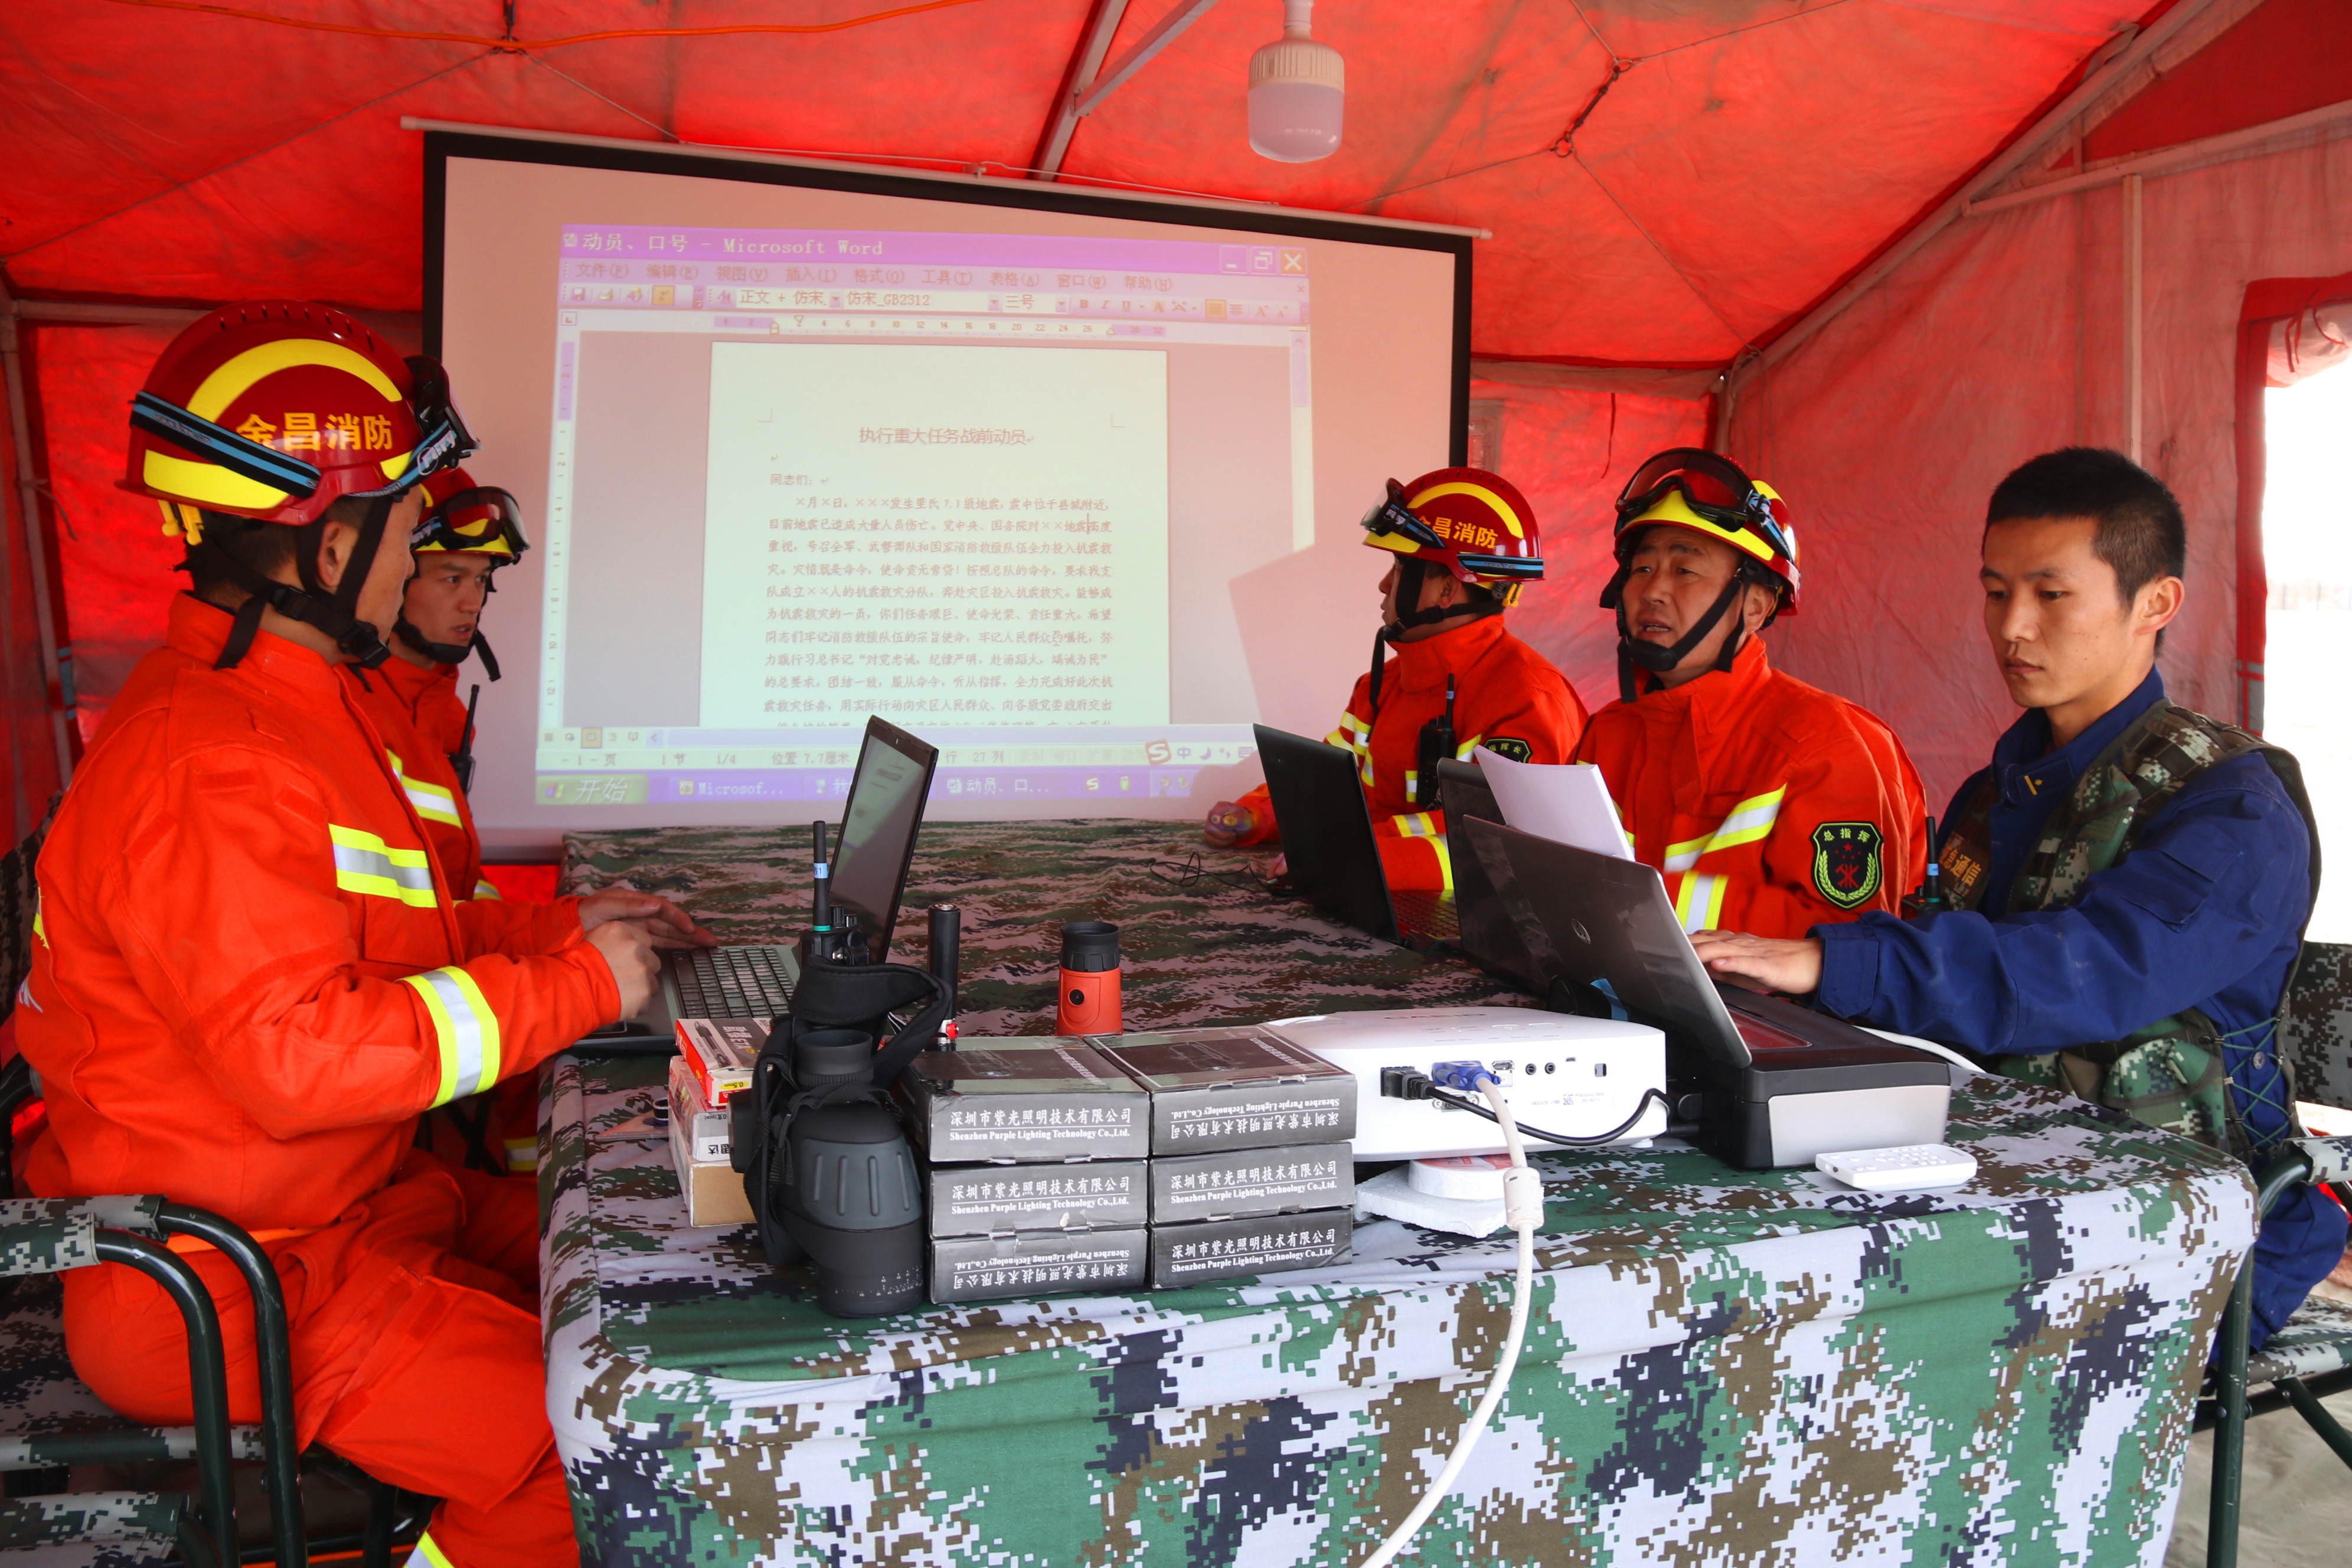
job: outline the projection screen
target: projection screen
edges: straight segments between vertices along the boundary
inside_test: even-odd
[[[1245,207],[1150,202],[1063,187],[435,132],[427,135],[426,333],[483,447],[467,471],[519,497],[535,548],[500,578],[481,622],[504,679],[461,670],[461,691],[481,683],[474,810],[493,848],[543,845],[571,827],[804,823],[845,793],[865,720],[877,713],[940,747],[931,819],[1192,816],[1257,782],[1250,725],[1327,732],[1370,650],[1383,558],[1360,547],[1360,519],[1395,479],[1460,461],[1467,393],[1468,236]]]

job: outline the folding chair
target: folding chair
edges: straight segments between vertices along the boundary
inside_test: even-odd
[[[246,1232],[220,1216],[155,1195],[44,1201],[14,1198],[15,1119],[41,1091],[28,1062],[19,1056],[0,1066],[0,1477],[90,1465],[196,1460],[200,1497],[139,1491],[11,1497],[0,1500],[0,1562],[17,1548],[42,1548],[42,1568],[81,1563],[121,1568],[177,1552],[193,1568],[225,1568],[240,1561],[231,1462],[261,1460],[270,1522],[270,1557],[282,1568],[307,1568],[308,1555],[286,1306],[274,1265]],[[188,1328],[194,1426],[180,1428],[139,1427],[113,1413],[73,1373],[65,1344],[58,1271],[111,1262],[137,1268],[156,1281],[178,1305]],[[163,1241],[185,1235],[220,1249],[236,1266],[253,1297],[264,1422],[259,1427],[228,1426],[225,1353],[216,1311],[199,1275]],[[0,859],[0,1020],[10,1016],[28,972],[37,858],[61,797],[53,797],[39,828]],[[318,1449],[313,1468],[342,1475],[369,1500],[363,1534],[319,1545],[359,1549],[362,1568],[390,1568],[401,1507],[421,1501]]]
[[[2249,1419],[2293,1407],[2346,1464],[2352,1468],[2352,1436],[2321,1403],[2323,1398],[2352,1387],[2352,1306],[2316,1296],[2305,1303],[2256,1355],[2249,1355],[2252,1268],[2250,1261],[2237,1280],[2219,1330],[2220,1352],[2200,1404],[2196,1429],[2213,1431],[2212,1484],[2208,1542],[2208,1568],[2236,1568],[2246,1424]],[[2285,1143],[2258,1182],[2257,1213],[2265,1213],[2283,1193],[2305,1183],[2352,1186],[2352,1137],[2295,1139]]]
[[[2352,1468],[2352,1434],[2322,1405],[2322,1399],[2352,1387],[2352,1304],[2317,1296],[2306,1300],[2259,1352],[2250,1355],[2251,1268],[2241,1274],[2219,1331],[2220,1352],[2200,1401],[2195,1428],[2214,1433],[2208,1568],[2236,1568],[2246,1421],[2293,1408],[2347,1465]],[[2352,947],[2309,942],[2304,950],[2280,1036],[2280,1053],[2294,1068],[2299,1097],[2337,1106],[2352,1106]],[[2294,1185],[2307,1183],[2332,1185],[2339,1197],[2352,1196],[2352,1137],[2297,1139],[2284,1144],[2258,1180],[2258,1214]]]
[[[269,1262],[247,1234],[215,1216],[154,1197],[0,1200],[0,1275],[16,1281],[110,1263],[131,1267],[153,1280],[178,1306],[187,1329],[194,1425],[177,1428],[140,1427],[112,1415],[73,1376],[64,1351],[60,1290],[16,1289],[0,1328],[5,1333],[14,1398],[0,1415],[0,1472],[194,1457],[199,1468],[200,1498],[161,1492],[118,1491],[12,1498],[0,1504],[0,1549],[49,1548],[43,1561],[113,1565],[157,1561],[174,1551],[193,1568],[221,1568],[238,1560],[236,1510],[230,1471],[233,1457],[268,1458],[277,1560],[287,1568],[306,1564],[293,1438],[291,1384],[283,1303]],[[257,1263],[269,1289],[256,1290],[256,1320],[262,1344],[265,1426],[232,1430],[227,1418],[228,1396],[221,1329],[210,1294],[194,1268],[160,1240],[170,1234],[199,1237],[231,1256],[252,1286]],[[83,1548],[78,1555],[57,1552],[63,1545]]]

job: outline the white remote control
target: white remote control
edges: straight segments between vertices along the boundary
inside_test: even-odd
[[[1973,1156],[1945,1144],[1923,1144],[1872,1150],[1819,1153],[1815,1160],[1819,1170],[1851,1186],[1872,1192],[1924,1191],[1945,1190],[1963,1185],[1974,1177],[1978,1165]]]

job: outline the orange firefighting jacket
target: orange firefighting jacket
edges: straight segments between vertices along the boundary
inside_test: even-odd
[[[1568,680],[1537,651],[1505,630],[1501,616],[1490,616],[1428,638],[1391,645],[1396,652],[1384,665],[1381,708],[1371,710],[1370,676],[1360,677],[1339,724],[1325,740],[1355,752],[1387,879],[1392,889],[1444,889],[1453,886],[1443,811],[1418,811],[1413,804],[1422,727],[1444,710],[1447,677],[1455,679],[1454,756],[1466,760],[1483,743],[1517,760],[1544,763],[1569,762],[1587,713]],[[1239,802],[1255,816],[1253,831],[1237,841],[1244,846],[1266,842],[1279,835],[1267,791],[1262,784]]]
[[[154,1191],[219,1212],[257,1232],[322,1226],[389,1181],[410,1144],[418,1112],[527,1069],[618,1014],[618,993],[604,957],[585,944],[572,910],[452,900],[426,849],[422,824],[342,671],[308,649],[263,632],[236,670],[212,672],[200,615],[179,612],[170,647],[181,668],[150,665],[83,763],[40,858],[33,966],[16,1013],[20,1047],[42,1077],[51,1128],[28,1162],[32,1190],[52,1195]]]
[[[438,665],[425,670],[394,657],[366,675],[360,703],[397,759],[404,787],[423,821],[429,846],[455,897],[496,900],[499,893],[482,876],[479,836],[449,757],[462,743],[467,710],[456,695],[457,668]]]
[[[436,749],[433,737],[447,731],[447,714],[422,698],[413,710],[433,723],[426,738],[404,743],[394,735],[390,717],[408,710],[395,698],[371,698],[357,687],[358,677],[345,666],[344,672],[398,763],[404,784],[425,821],[429,848],[437,856],[447,885],[462,898],[495,900],[499,895],[480,875],[478,838],[444,750]],[[111,702],[92,740],[93,746],[103,742],[127,717],[159,700],[178,671],[212,669],[232,625],[231,614],[184,592],[171,602],[166,642],[142,657]],[[561,945],[575,934],[577,900],[564,899],[535,910],[520,908],[506,912],[469,911],[467,918],[487,939],[509,951],[534,951],[530,944]],[[380,670],[367,672],[366,681],[381,689],[383,675],[397,664],[425,682],[433,676],[391,658]],[[463,707],[457,706],[457,728],[462,731]],[[455,826],[440,820],[453,814],[459,819]],[[449,693],[454,701],[454,672]]]
[[[1899,914],[1900,901],[1924,877],[1927,852],[1922,789],[1914,767],[1891,729],[1866,710],[1770,668],[1762,641],[1750,637],[1727,672],[1711,671],[1671,690],[1652,689],[1593,714],[1576,755],[1599,764],[1640,860],[1662,870],[1685,930],[1724,929],[1774,938],[1799,938],[1814,924],[1848,921],[1871,909]]]

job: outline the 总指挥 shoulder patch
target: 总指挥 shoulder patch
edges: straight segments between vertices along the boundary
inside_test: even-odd
[[[1817,891],[1837,908],[1850,910],[1871,900],[1879,890],[1884,879],[1883,835],[1874,823],[1863,822],[1827,822],[1817,826],[1811,837],[1813,847],[1812,879]]]

